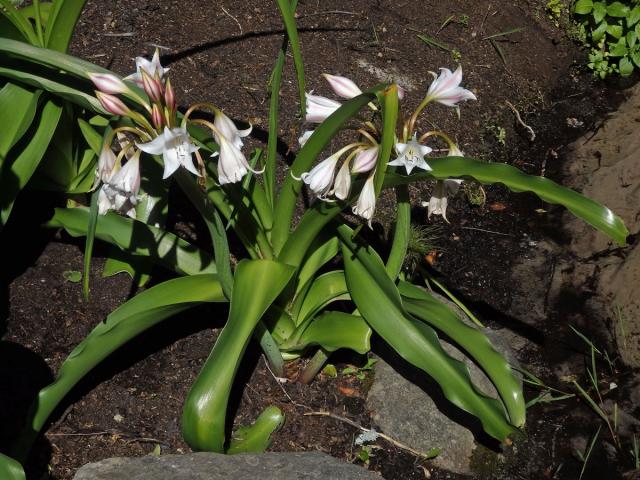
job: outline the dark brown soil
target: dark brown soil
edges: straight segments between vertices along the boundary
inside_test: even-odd
[[[557,175],[563,146],[596,123],[613,102],[606,89],[580,67],[584,54],[545,16],[545,1],[476,1],[300,1],[298,18],[309,89],[330,93],[320,74],[325,72],[346,75],[364,87],[381,81],[360,65],[368,65],[408,80],[407,111],[418,103],[431,80],[427,70],[456,65],[450,52],[426,46],[411,29],[415,28],[460,52],[466,85],[477,93],[479,101],[463,105],[461,122],[451,111],[436,107],[428,121],[454,134],[466,154],[513,164],[533,174]],[[267,83],[283,34],[275,2],[227,0],[223,2],[88,1],[73,42],[72,53],[125,75],[132,71],[134,55],[150,55],[159,46],[183,107],[198,101],[212,101],[235,118],[252,122],[256,139],[264,139],[268,116]],[[227,312],[202,308],[166,322],[117,352],[109,361],[88,376],[52,418],[52,425],[37,446],[28,468],[31,478],[70,479],[81,464],[107,457],[148,454],[159,444],[163,453],[189,451],[180,436],[181,403],[210,350]],[[0,450],[7,449],[35,392],[48,383],[72,348],[105,316],[135,292],[126,276],[101,278],[101,259],[93,261],[91,302],[82,301],[81,285],[64,280],[63,272],[83,269],[81,244],[61,234],[45,233],[32,226],[39,221],[28,216],[34,205],[26,202],[3,236],[3,261],[3,287],[8,304],[0,330],[1,422]],[[556,222],[556,210],[529,195],[513,195],[500,186],[487,187],[487,205],[473,208],[461,195],[451,202],[448,214],[451,225],[435,219],[442,226],[441,253],[433,268],[486,320],[519,325],[504,315],[511,303],[510,268],[531,238],[563,239]],[[257,356],[258,348],[250,348],[235,391],[236,425],[249,424],[264,407],[275,404],[286,413],[286,425],[274,438],[273,450],[321,450],[348,461],[357,461],[352,441],[357,429],[332,419],[303,415],[310,410],[328,410],[368,427],[370,421],[364,405],[366,386],[352,377],[320,377],[308,387],[292,381],[280,385]],[[386,444],[382,450],[374,450],[369,467],[389,479],[425,478],[425,472],[417,459]],[[300,126],[292,66],[288,65],[282,87],[281,140],[294,150]],[[532,144],[505,103],[510,100],[539,136]],[[497,40],[505,62],[485,36],[519,27],[523,30]],[[452,23],[436,33],[448,16],[468,15],[468,25]],[[568,116],[584,120],[582,130],[567,127]],[[411,190],[416,200],[427,198],[428,185]],[[391,209],[382,206],[378,221],[387,225]],[[295,380],[300,363],[288,365],[288,377]],[[498,127],[506,130],[505,145],[497,140]],[[533,469],[530,478],[541,478],[546,472]],[[449,478],[447,473],[432,472],[432,478]],[[415,208],[418,220],[426,216],[424,209]],[[336,362],[358,362],[344,356]],[[544,331],[528,333],[544,337]]]

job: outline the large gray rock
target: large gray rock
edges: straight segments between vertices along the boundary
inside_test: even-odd
[[[623,361],[633,367],[640,368],[640,296],[636,290],[640,282],[640,242],[625,250],[623,254],[617,251],[617,245],[605,235],[581,221],[566,215],[565,227],[571,235],[571,252],[584,262],[577,266],[559,264],[555,271],[566,272],[561,279],[565,288],[574,288],[578,291],[591,290],[585,306],[590,310],[590,316],[599,316],[592,323],[602,323],[600,318],[607,319]],[[640,84],[626,91],[627,99],[594,133],[590,132],[568,147],[567,162],[565,170],[570,186],[607,206],[624,220],[630,232],[637,233],[640,229]]]
[[[443,398],[439,386],[426,378],[423,373],[407,367],[391,355],[393,367],[380,359],[375,366],[375,377],[367,399],[367,405],[372,414],[372,419],[380,430],[417,450],[425,452],[438,447],[442,453],[432,462],[436,466],[454,472],[464,474],[471,474],[471,458],[476,445],[473,432],[468,427],[477,428],[477,423],[468,415],[453,406]],[[526,341],[521,337],[506,329],[495,330],[485,329],[494,347],[509,359],[511,363],[516,362],[512,351],[522,347]],[[456,359],[465,361],[469,369],[472,381],[483,392],[496,398],[497,393],[493,385],[483,372],[450,343],[442,342],[447,353]],[[445,301],[466,321],[466,317],[452,302]],[[398,372],[394,367],[398,367],[403,373]]]
[[[275,453],[226,455],[211,453],[196,453],[184,455],[170,455],[107,459],[80,467],[73,480],[242,480],[372,480],[381,478],[360,467],[340,461],[326,454],[318,452],[298,452],[294,453]]]

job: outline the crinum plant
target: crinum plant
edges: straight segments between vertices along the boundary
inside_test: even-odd
[[[156,56],[151,62],[139,58],[137,73],[127,79],[67,55],[52,55],[37,48],[13,50],[10,41],[0,42],[0,50],[49,68],[63,68],[87,89],[90,79],[97,88],[96,99],[113,117],[103,133],[91,205],[58,209],[50,224],[87,239],[86,256],[90,258],[94,237],[114,245],[132,268],[149,261],[173,271],[177,276],[141,292],[109,315],[73,350],[60,369],[54,382],[40,391],[14,455],[23,460],[33,440],[59,402],[86,373],[127,341],[179,312],[204,303],[229,302],[228,318],[185,401],[181,429],[192,449],[232,453],[266,448],[270,433],[282,423],[282,415],[275,407],[264,411],[251,429],[243,428],[226,439],[225,428],[230,391],[241,360],[252,337],[256,338],[276,375],[281,375],[284,361],[308,355],[312,357],[300,378],[308,382],[336,349],[347,348],[363,354],[370,350],[370,337],[374,331],[405,360],[436,380],[449,402],[477,417],[488,434],[502,441],[525,425],[525,406],[520,385],[507,361],[494,349],[482,330],[468,325],[429,292],[403,279],[401,271],[409,240],[410,207],[407,184],[422,180],[436,180],[436,190],[428,205],[429,213],[446,215],[446,195],[452,193],[461,180],[503,184],[515,191],[530,191],[549,202],[563,205],[622,244],[628,233],[621,220],[608,209],[543,177],[529,176],[508,165],[490,164],[464,157],[449,135],[439,131],[421,131],[419,119],[427,107],[438,104],[453,108],[476,96],[461,86],[462,70],[441,69],[417,108],[401,118],[402,89],[394,84],[380,84],[363,91],[346,77],[326,75],[332,89],[344,102],[304,93],[302,65],[296,60],[305,119],[317,127],[301,136],[301,146],[280,185],[276,181],[277,166],[278,96],[287,45],[281,49],[271,80],[272,96],[266,156],[258,149],[246,158],[244,140],[251,128],[241,129],[216,105],[200,102],[180,112],[168,75]],[[200,214],[214,249],[201,249],[165,229],[170,180],[176,184]],[[383,257],[357,233],[375,218],[375,205],[383,189],[394,189],[397,201],[394,232],[389,255]],[[481,367],[496,387],[498,398],[490,398],[477,391],[464,364],[450,357],[440,345],[439,334],[447,335]],[[295,59],[300,60],[290,4],[280,1]],[[226,231],[233,228],[246,256],[232,266]],[[318,197],[297,219],[295,212],[305,185]],[[435,157],[428,142],[444,140],[448,156]],[[352,138],[332,153],[326,150],[339,133]]]

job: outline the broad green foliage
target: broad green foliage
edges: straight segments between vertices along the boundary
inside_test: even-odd
[[[589,66],[601,79],[613,73],[628,76],[632,74],[635,69],[640,68],[640,0],[618,0],[614,1],[606,0],[577,0],[572,8],[579,23],[583,40],[591,49],[589,57]]]

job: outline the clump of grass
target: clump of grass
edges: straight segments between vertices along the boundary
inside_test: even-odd
[[[409,232],[408,244],[404,267],[411,277],[420,264],[425,261],[425,257],[432,252],[440,249],[439,245],[442,234],[442,230],[440,226],[432,225],[412,225]]]

